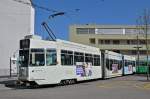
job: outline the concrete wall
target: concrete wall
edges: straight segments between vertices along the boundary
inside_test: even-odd
[[[14,0],[0,0],[0,76],[4,76],[9,74],[9,58],[13,56],[13,54],[17,54],[16,53],[19,48],[19,40],[25,36],[25,35],[30,34],[34,34],[34,9],[29,5],[17,2]],[[30,3],[29,0],[21,0],[27,3]]]

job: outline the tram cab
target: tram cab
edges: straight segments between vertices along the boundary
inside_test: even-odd
[[[47,77],[46,75],[52,75],[51,71],[55,71],[55,68],[56,70],[58,63],[57,65],[56,47],[57,47],[54,41],[45,41],[41,40],[41,38],[37,36],[26,36],[25,39],[21,40],[20,41],[19,59],[19,72],[18,79],[25,82],[35,82],[39,84],[48,84]],[[49,80],[54,81],[50,83],[58,83],[58,79],[51,79],[54,78],[55,77],[50,77],[52,78]],[[45,46],[46,44],[48,47],[47,49]],[[48,66],[52,68],[50,70],[48,67]],[[49,72],[46,71],[49,70]]]

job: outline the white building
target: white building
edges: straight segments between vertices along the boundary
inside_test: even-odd
[[[26,35],[30,34],[34,34],[34,15],[35,11],[34,10],[30,5],[30,0],[0,0],[0,76],[4,76],[9,75],[9,69],[10,61],[10,57],[14,57],[12,56],[16,54],[16,53],[19,48],[19,40],[25,36]],[[17,67],[11,67],[14,69]],[[22,2],[17,2],[19,1],[24,1]]]

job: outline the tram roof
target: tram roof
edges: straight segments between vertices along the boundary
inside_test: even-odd
[[[55,39],[57,40],[55,41],[41,40],[43,39],[39,36],[33,35],[32,35],[25,36],[25,39],[30,39],[31,43],[31,46],[34,47],[41,47],[50,46],[52,43],[56,48],[56,46],[60,46],[64,48],[75,49],[80,49],[88,51],[89,49],[89,51],[93,51],[96,52],[94,51],[99,52],[100,50],[101,49],[92,46],[81,44],[68,41],[59,39]]]

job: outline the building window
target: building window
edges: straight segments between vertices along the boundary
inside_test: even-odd
[[[95,28],[77,28],[77,34],[95,34]]]
[[[137,44],[137,40],[131,40],[131,44],[133,45]]]
[[[105,28],[107,29],[100,28],[96,28],[95,30],[95,34],[123,34],[123,29],[118,29],[120,28],[116,29],[118,28],[112,28],[114,29],[110,28]]]
[[[77,29],[77,34],[88,34],[88,28],[77,28],[76,31]]]
[[[88,30],[89,34],[95,34],[95,28],[89,28],[89,30],[88,28],[89,32]]]
[[[146,44],[146,41],[145,40],[141,40],[140,39],[139,44]]]
[[[99,39],[98,42],[98,44],[104,44],[104,40]]]
[[[127,28],[129,29],[125,29],[125,34],[138,34],[140,32],[136,29],[131,29]]]
[[[140,54],[145,55],[146,55],[146,51],[140,51]]]
[[[105,44],[110,44],[110,40],[105,40]]]
[[[130,44],[130,40],[127,40],[127,44]]]
[[[113,44],[120,44],[120,41],[118,40],[113,40]]]
[[[137,40],[127,40],[127,44],[136,45],[137,44]]]
[[[96,43],[95,38],[90,38],[89,40],[90,44],[95,44]]]
[[[134,50],[130,52],[133,54],[131,55],[136,55],[138,53],[136,52],[138,51]]]

